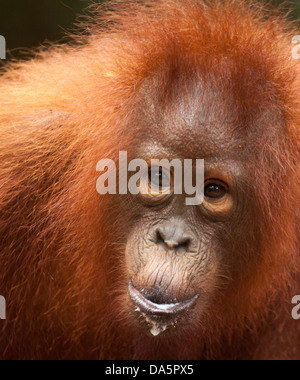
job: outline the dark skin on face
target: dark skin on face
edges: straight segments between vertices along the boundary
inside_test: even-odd
[[[129,285],[129,308],[132,312],[132,318],[139,321],[146,332],[150,331],[153,336],[171,334],[174,327],[191,328],[201,322],[201,317],[220,294],[219,289],[226,298],[226,288],[241,268],[244,274],[256,263],[255,259],[247,263],[248,267],[239,268],[239,256],[245,256],[246,250],[245,241],[251,241],[251,210],[255,210],[255,183],[250,182],[251,170],[255,170],[258,164],[257,158],[261,142],[270,137],[265,131],[265,120],[275,119],[278,131],[284,134],[279,115],[266,115],[267,110],[260,110],[260,114],[255,116],[255,124],[251,119],[252,115],[248,115],[248,119],[244,119],[246,134],[235,133],[235,129],[240,120],[235,119],[236,112],[241,108],[237,97],[226,89],[212,87],[210,82],[186,80],[183,86],[179,73],[171,86],[157,93],[152,81],[152,97],[147,96],[143,101],[148,107],[143,109],[146,125],[151,125],[147,136],[144,132],[144,143],[133,156],[142,158],[149,163],[149,173],[145,173],[145,177],[149,177],[149,193],[138,197],[135,204],[143,209],[143,217],[139,218],[128,240],[126,250],[126,265],[128,269]],[[205,159],[204,204],[197,206],[187,206],[185,202],[187,194],[174,195],[174,171],[170,174],[162,168],[154,170],[154,179],[150,167],[151,159]],[[168,104],[162,108],[163,102],[159,95],[165,91]],[[253,251],[259,248],[259,235],[252,247]],[[160,195],[151,195],[150,190],[160,190]],[[170,183],[171,195],[165,191]],[[149,95],[145,85],[142,92]],[[223,100],[227,95],[227,105]],[[219,83],[215,76],[214,83]]]

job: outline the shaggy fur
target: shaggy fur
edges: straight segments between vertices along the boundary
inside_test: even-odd
[[[299,211],[300,65],[292,57],[292,36],[298,34],[282,15],[270,12],[264,7],[240,0],[208,0],[158,0],[154,1],[118,1],[105,10],[95,5],[94,16],[84,26],[85,32],[71,44],[52,48],[29,61],[6,65],[1,76],[0,87],[0,292],[7,299],[7,321],[0,321],[0,358],[5,359],[95,358],[108,359],[286,359],[300,359],[300,323],[291,319],[291,298],[300,292]],[[96,163],[103,158],[117,159],[119,150],[129,150],[139,143],[141,128],[137,107],[142,86],[146,79],[162,68],[176,67],[182,75],[191,67],[206,75],[219,70],[219,80],[229,75],[234,79],[232,89],[241,102],[239,120],[263,107],[283,116],[285,135],[276,135],[261,147],[260,166],[249,180],[254,183],[258,213],[245,223],[256,234],[244,243],[248,250],[237,258],[237,268],[251,267],[252,241],[259,242],[259,264],[235,274],[234,280],[202,319],[201,324],[192,333],[178,332],[178,339],[163,340],[147,337],[131,322],[123,305],[126,298],[128,278],[123,256],[126,237],[138,216],[138,210],[128,217],[129,209],[119,209],[116,197],[100,196],[96,191]],[[250,77],[246,88],[242,83],[247,67],[258,73],[257,78]],[[219,69],[225,61],[232,62],[230,72]],[[165,73],[161,78],[163,88],[171,79]]]

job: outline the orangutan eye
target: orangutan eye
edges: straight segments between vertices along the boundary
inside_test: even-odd
[[[162,167],[154,167],[149,170],[149,183],[153,186],[160,189],[169,188],[170,188],[171,184],[171,181],[170,174],[165,171]]]
[[[227,190],[225,184],[224,185],[219,183],[219,182],[211,182],[205,186],[205,190],[204,193],[205,197],[209,199],[210,200],[219,200],[225,197],[227,193]]]

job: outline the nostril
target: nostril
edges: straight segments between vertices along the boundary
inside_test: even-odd
[[[160,246],[164,246],[166,245],[164,236],[163,235],[162,231],[158,229],[156,232],[156,244]]]
[[[188,249],[189,248],[191,243],[191,239],[188,237],[186,238],[184,238],[180,244],[182,246]]]
[[[187,237],[188,238],[183,238],[175,248],[176,253],[179,254],[183,254],[189,251],[190,250],[191,240],[191,239]]]
[[[165,234],[161,229],[157,229],[156,232],[156,244],[162,247],[166,250],[173,250],[177,253],[179,254],[183,254],[189,251],[191,243],[191,238],[186,236],[174,236],[173,238],[169,238],[169,240],[165,235]]]

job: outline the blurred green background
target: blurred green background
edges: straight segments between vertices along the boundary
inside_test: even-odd
[[[90,4],[90,0],[0,0],[0,34],[6,38],[8,54],[7,58],[13,57],[17,57],[25,50],[21,48],[31,48],[36,47],[47,41],[59,41],[65,35],[68,30],[70,31],[77,16]],[[300,0],[290,0],[286,8],[294,9],[291,16],[298,20],[300,26]],[[282,3],[285,0],[273,0],[274,5]],[[101,0],[94,0],[94,2],[101,2]]]

